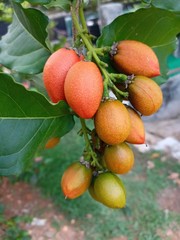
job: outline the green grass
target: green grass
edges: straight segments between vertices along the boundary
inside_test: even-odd
[[[108,240],[113,237],[123,235],[128,237],[128,240],[132,240],[136,239],[141,240],[158,240],[161,238],[157,234],[157,229],[166,229],[171,222],[175,222],[180,223],[180,216],[176,213],[170,212],[168,216],[158,206],[156,200],[159,191],[170,186],[176,187],[167,177],[170,172],[176,172],[179,170],[179,166],[177,162],[171,159],[164,162],[161,161],[162,155],[152,160],[156,166],[150,170],[147,167],[147,161],[151,159],[152,153],[146,154],[142,154],[135,152],[136,163],[132,172],[121,177],[127,189],[127,208],[123,210],[118,210],[110,209],[93,200],[87,192],[82,196],[74,200],[65,200],[60,188],[60,180],[63,173],[69,164],[75,161],[78,161],[83,151],[83,139],[75,134],[79,130],[79,126],[76,126],[74,130],[61,139],[61,143],[52,150],[46,150],[41,153],[43,156],[43,161],[34,165],[34,170],[25,173],[22,177],[23,179],[27,179],[31,182],[36,184],[42,191],[44,195],[51,198],[59,210],[64,212],[65,216],[69,219],[76,219],[79,227],[85,231],[85,240]]]

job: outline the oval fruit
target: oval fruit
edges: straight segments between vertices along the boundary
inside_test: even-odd
[[[61,182],[62,191],[63,191],[65,197],[71,199],[77,198],[78,197],[82,195],[89,187],[91,182],[92,176],[92,170],[83,165],[79,162],[74,162],[76,163],[71,164],[65,171],[62,177]]]
[[[99,202],[99,200],[96,195],[94,189],[94,181],[93,181],[88,189],[90,196],[95,200]]]
[[[58,137],[52,137],[54,138],[50,138],[47,142],[45,146],[46,149],[49,149],[54,147],[60,142],[60,138]]]
[[[108,169],[114,173],[121,174],[125,174],[127,173],[133,168],[134,164],[134,155],[132,150],[126,143],[122,143],[120,144],[111,146],[107,146],[105,149],[104,155],[104,159],[107,169]]]
[[[149,116],[158,111],[162,104],[163,100],[163,95],[161,89],[156,83],[155,81],[149,78],[142,76],[136,76],[133,80],[133,82],[129,85],[128,89],[129,93],[129,100],[135,109],[145,116]]]
[[[129,113],[131,121],[131,129],[129,134],[125,141],[132,144],[141,144],[145,143],[145,129],[144,124],[139,114],[132,108],[128,106],[127,109]]]
[[[100,139],[106,143],[110,145],[118,144],[124,141],[127,137],[129,135],[131,126],[129,113],[128,112],[125,106],[118,100],[115,100],[111,99],[101,103],[95,115],[94,122],[96,131]]]
[[[96,64],[92,62],[86,62],[82,61],[73,65],[70,70],[69,70],[65,80],[64,90],[66,99],[69,105],[72,109],[78,115],[82,118],[88,119],[93,117],[97,110],[101,101],[102,96],[103,92],[103,79],[100,71]]]
[[[132,74],[137,75],[141,75],[149,77],[153,77],[158,76],[160,75],[160,71],[159,62],[157,57],[153,50],[147,45],[141,42],[133,40],[123,40],[113,46],[111,52],[112,60],[116,69],[120,72],[122,72],[130,75]]]
[[[94,185],[94,189],[95,195],[100,202],[107,206],[111,208],[121,208],[125,207],[126,203],[126,195],[124,186],[121,180],[114,174],[109,172],[104,172],[106,173],[101,173],[95,180]]]
[[[62,48],[52,53],[52,54],[45,63],[43,71],[43,78],[45,87],[49,96],[52,101],[52,102],[56,103],[61,100],[65,100],[64,89],[64,83],[67,73],[72,66],[73,65],[77,62],[81,60],[81,57],[72,49]]]

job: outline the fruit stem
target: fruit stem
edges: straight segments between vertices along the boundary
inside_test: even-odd
[[[89,51],[88,54],[89,58],[91,58],[93,57],[96,63],[100,69],[104,77],[104,92],[103,96],[106,97],[110,96],[109,95],[108,88],[108,78],[109,80],[108,74],[106,70],[102,65],[104,65],[104,62],[101,61],[98,56],[95,50],[95,49],[89,41],[84,33],[81,28],[78,21],[76,16],[73,10],[72,13],[72,17],[74,24],[77,29],[82,40]]]
[[[114,82],[124,82],[128,80],[128,76],[124,74],[112,73],[110,73],[111,80]]]
[[[75,12],[77,15],[79,13],[80,1],[82,0],[75,0],[77,1],[73,1],[72,5],[70,10],[72,11],[73,8]],[[72,29],[73,43],[75,43],[77,39],[77,34],[78,36],[77,31],[77,30],[75,26],[74,27],[74,22],[72,22]]]
[[[104,78],[103,85],[104,83],[104,88],[103,97],[108,98],[109,96],[108,86],[109,87],[110,87],[116,91],[118,91],[118,95],[119,94],[124,97],[127,97],[127,93],[119,90],[114,84],[115,78],[117,79],[121,79],[123,81],[127,80],[127,76],[123,74],[115,74],[109,73],[106,69],[107,66],[108,68],[108,64],[100,60],[101,59],[97,56],[99,55],[103,55],[103,52],[106,52],[110,50],[111,49],[110,47],[96,48],[93,46],[88,31],[85,19],[82,4],[79,9],[79,13],[82,26],[82,28],[80,25],[78,19],[74,10],[73,11],[73,7],[71,11],[72,17],[72,18],[74,25],[80,37],[85,45],[88,51],[87,55],[89,60],[91,60],[93,58],[96,63],[98,66]]]
[[[82,27],[85,33],[88,34],[88,30],[85,17],[84,14],[83,8],[83,4],[80,4],[79,11],[79,17],[81,21]],[[91,43],[91,40],[88,36],[88,39]]]
[[[85,120],[81,118],[80,119],[81,124],[82,128],[82,131],[86,145],[86,149],[90,150],[88,149],[90,149],[90,144],[87,132],[87,128],[85,122]]]
[[[93,167],[97,167],[98,169],[102,169],[102,167],[99,163],[95,152],[93,150],[91,146],[87,131],[87,127],[84,119],[82,118],[80,118],[81,125],[82,127],[82,131],[84,138],[86,146],[85,147],[85,151],[86,155],[85,156],[85,160],[90,161],[90,163]]]
[[[117,88],[113,83],[109,81],[109,85],[112,89],[113,91],[114,89],[114,92],[119,94],[119,95],[124,97],[127,98],[128,96],[128,92],[124,92]]]

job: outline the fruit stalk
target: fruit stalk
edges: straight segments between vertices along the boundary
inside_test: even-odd
[[[91,39],[90,35],[88,35],[88,30],[85,17],[84,14],[83,8],[83,4],[80,4],[79,9],[79,17],[81,20],[82,27],[85,33],[87,33],[86,36],[87,37],[89,38],[88,39],[91,43]]]
[[[103,168],[102,167],[99,163],[95,152],[93,150],[90,143],[89,137],[88,137],[86,124],[84,119],[80,118],[81,125],[82,127],[82,131],[84,138],[86,146],[85,147],[85,159],[86,161],[90,161],[91,165],[94,167],[98,168],[99,170]]]
[[[100,48],[97,49],[93,46],[89,36],[87,26],[85,20],[83,10],[81,5],[80,10],[80,18],[82,26],[82,28],[80,25],[74,9],[72,7],[71,13],[73,22],[76,29],[79,35],[82,40],[88,51],[88,55],[90,59],[93,58],[100,70],[104,78],[104,91],[103,96],[107,98],[109,95],[108,87],[114,88],[115,87],[113,82],[114,80],[114,75],[112,80],[112,77],[106,69],[107,65],[108,66],[105,62],[101,61],[97,54],[102,55],[105,50],[107,51],[107,47],[106,49],[104,48],[100,49]],[[123,80],[121,81],[126,81],[128,77],[126,75],[122,74],[118,74],[117,77],[117,78]],[[127,92],[119,91],[117,92],[123,97],[127,97]]]

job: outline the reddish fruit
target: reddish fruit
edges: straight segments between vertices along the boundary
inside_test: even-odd
[[[69,105],[74,111],[74,112],[82,118],[88,119],[93,117],[97,110],[101,101],[102,96],[103,92],[103,79],[100,71],[94,62],[86,62],[82,61],[73,65],[70,70],[69,70],[65,80],[64,90],[66,99]]]
[[[46,149],[52,148],[56,146],[60,141],[60,138],[58,137],[52,137],[54,138],[50,138],[47,142],[45,146]]]
[[[133,168],[134,164],[134,156],[133,152],[129,146],[125,143],[121,143],[121,144],[111,146],[107,146],[105,149],[104,155],[104,159],[107,169],[109,169],[111,172],[119,174],[125,174],[127,173]]]
[[[142,114],[142,115],[147,116],[151,115],[156,112],[158,111],[161,106],[163,101],[163,97],[161,89],[156,83],[156,82],[149,78],[142,76],[137,76],[133,79],[133,83],[130,84],[128,88],[129,94],[129,99],[134,108]]]
[[[62,190],[66,198],[73,199],[78,197],[82,195],[89,187],[91,182],[92,176],[92,170],[79,162],[76,162],[72,164],[67,168],[62,177],[61,184]]]
[[[122,142],[126,139],[130,132],[131,125],[130,121],[130,117],[126,108],[119,100],[114,100],[110,99],[101,103],[97,112],[94,119],[95,128],[99,138],[107,144],[111,145],[118,144]]]
[[[101,174],[95,179],[94,186],[94,192],[97,199],[97,201],[99,201],[105,205],[111,208],[121,208],[125,207],[126,203],[126,194],[124,186],[121,180],[115,174],[108,172],[106,172]]]
[[[129,113],[131,121],[131,128],[130,133],[126,139],[126,142],[133,144],[143,144],[145,141],[145,129],[144,124],[139,114],[132,108],[128,106],[127,109]]]
[[[51,98],[52,102],[56,103],[61,100],[65,100],[64,89],[64,83],[67,73],[72,66],[73,65],[77,62],[81,60],[81,57],[72,49],[61,48],[52,54],[48,59],[45,64],[43,71],[43,78],[45,87],[50,98]]]
[[[153,77],[161,75],[160,74],[160,69],[158,59],[156,55],[152,49],[147,45],[141,42],[133,40],[123,40],[113,46],[112,49],[111,54],[114,65],[119,72],[123,72],[123,73],[131,75],[132,74],[137,75],[141,75],[149,77]]]

